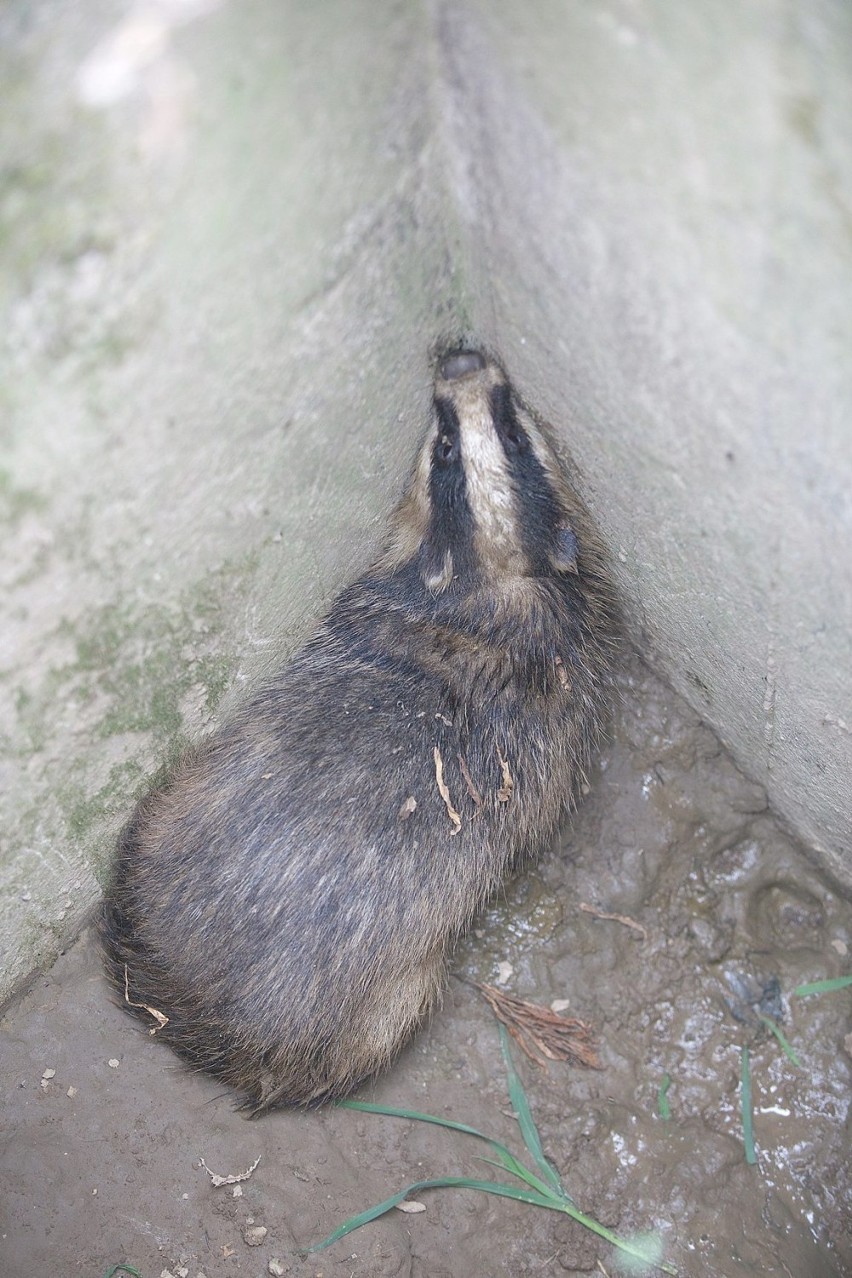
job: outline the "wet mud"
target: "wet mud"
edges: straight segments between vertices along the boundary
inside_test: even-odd
[[[769,814],[762,789],[742,776],[715,738],[674,695],[635,661],[622,679],[620,710],[587,799],[552,854],[513,881],[459,949],[444,1006],[386,1076],[360,1093],[361,1098],[428,1112],[471,1125],[525,1154],[510,1103],[495,1021],[473,982],[487,982],[595,1025],[603,1069],[596,1072],[553,1062],[544,1070],[513,1050],[545,1150],[577,1205],[622,1235],[657,1233],[665,1260],[684,1276],[828,1278],[852,1274],[852,1178],[849,1105],[852,1062],[852,989],[807,996],[793,993],[802,983],[845,975],[852,967],[852,909]],[[490,1179],[486,1147],[459,1132],[340,1108],[244,1120],[219,1084],[190,1072],[110,1000],[90,935],[86,934],[5,1013],[0,1030],[1,1147],[0,1272],[6,1278],[54,1274],[100,1278],[122,1262],[146,1278],[391,1275],[444,1278],[620,1272],[612,1247],[559,1213],[467,1190],[424,1190],[416,1214],[393,1211],[321,1252],[303,1254],[345,1219],[417,1180],[448,1174]],[[746,1161],[741,1094],[743,1047],[749,1049],[755,1162]],[[207,1171],[238,1176],[260,1160],[247,1180],[216,1186]],[[777,1026],[799,1062],[792,1062],[769,1024]]]

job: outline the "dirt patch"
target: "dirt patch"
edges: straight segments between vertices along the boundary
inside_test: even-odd
[[[546,1151],[579,1207],[623,1233],[659,1232],[667,1259],[684,1275],[825,1278],[852,1273],[852,1175],[848,1155],[852,991],[794,996],[797,985],[850,971],[852,906],[835,892],[767,812],[763,792],[739,773],[716,740],[668,690],[636,664],[624,679],[622,708],[588,799],[554,854],[515,881],[460,948],[445,1006],[388,1075],[361,1097],[429,1112],[473,1125],[523,1154],[523,1142],[510,1108],[494,1018],[470,982],[488,982],[597,1026],[603,1072],[551,1064],[546,1072],[514,1053]],[[468,1137],[430,1126],[340,1109],[275,1114],[251,1123],[236,1114],[220,1085],[189,1072],[110,1001],[91,939],[86,935],[7,1012],[0,1031],[3,1199],[0,1269],[5,1278],[57,1273],[98,1278],[123,1261],[146,1278],[248,1275],[405,1275],[434,1278],[617,1272],[612,1248],[559,1214],[469,1191],[425,1191],[418,1214],[391,1213],[319,1254],[300,1254],[341,1222],[411,1182],[444,1173],[489,1178],[483,1147]],[[740,1101],[742,1047],[750,1048],[756,1164],[746,1162]],[[801,1060],[796,1069],[761,1016],[777,1023]],[[206,1168],[225,1177],[244,1173],[260,1158],[249,1179],[215,1186]],[[670,1118],[660,1117],[660,1090],[667,1076]]]

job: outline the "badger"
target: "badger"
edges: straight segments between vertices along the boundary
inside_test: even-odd
[[[143,798],[121,835],[99,922],[107,972],[127,1008],[148,1021],[187,1063],[230,1084],[249,1113],[339,1099],[385,1067],[440,1000],[452,946],[512,871],[541,852],[578,796],[607,713],[617,629],[617,607],[604,551],[545,426],[522,404],[496,360],[468,349],[443,354],[435,368],[432,419],[404,494],[392,514],[381,553],[366,573],[339,594],[313,637],[224,724],[183,757],[163,784]]]

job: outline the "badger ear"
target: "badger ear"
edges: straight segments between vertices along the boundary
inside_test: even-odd
[[[421,567],[421,577],[426,590],[433,595],[438,595],[448,588],[453,579],[454,567],[451,551],[447,548],[443,553],[436,549],[427,550],[422,560]]]
[[[570,527],[562,526],[557,531],[550,554],[550,560],[553,567],[557,572],[566,573],[578,573],[577,559],[579,548],[576,535]]]

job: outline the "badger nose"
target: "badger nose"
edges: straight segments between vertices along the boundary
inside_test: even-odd
[[[452,354],[443,359],[439,369],[441,377],[447,381],[455,380],[485,368],[485,358],[477,351],[465,351]]]

